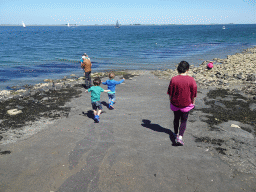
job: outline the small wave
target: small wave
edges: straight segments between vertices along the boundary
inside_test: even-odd
[[[0,78],[0,82],[5,82],[11,79],[4,78]]]
[[[69,69],[76,68],[79,66],[77,65],[72,65],[64,63],[56,63],[52,62],[54,63],[41,64],[36,67],[38,67],[42,68],[57,69],[57,68],[60,69]]]

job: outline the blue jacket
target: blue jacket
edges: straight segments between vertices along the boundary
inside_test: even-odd
[[[122,84],[120,83],[124,82],[124,79],[123,79],[119,81],[111,80],[107,80],[106,82],[102,82],[103,85],[108,85],[108,90],[112,91],[107,93],[115,93],[115,88],[117,84]]]

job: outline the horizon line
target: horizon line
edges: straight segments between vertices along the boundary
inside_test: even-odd
[[[252,24],[256,24],[256,23],[227,23],[223,24],[219,23],[200,24],[144,24],[137,23],[133,24],[120,24],[120,26],[137,26],[142,25],[146,26],[157,25],[239,25]],[[69,24],[71,27],[74,26],[115,26],[115,24],[86,24],[88,25],[80,24],[82,25],[76,24]],[[68,24],[26,24],[26,26],[67,26]],[[20,24],[0,24],[0,26],[23,26]]]

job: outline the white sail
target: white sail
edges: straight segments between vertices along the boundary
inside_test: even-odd
[[[69,21],[67,26],[70,27]]]
[[[118,22],[118,20],[117,20],[115,28],[120,28],[120,26]]]
[[[25,24],[22,20],[22,24],[25,29],[26,25]]]

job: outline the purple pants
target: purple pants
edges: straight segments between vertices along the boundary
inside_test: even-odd
[[[174,125],[174,133],[177,134],[178,134],[178,128],[179,130],[179,135],[183,136],[186,128],[186,125],[188,117],[189,112],[181,112],[179,109],[178,111],[174,111],[174,119],[173,123]],[[180,127],[179,128],[179,123],[180,119],[181,121]]]

